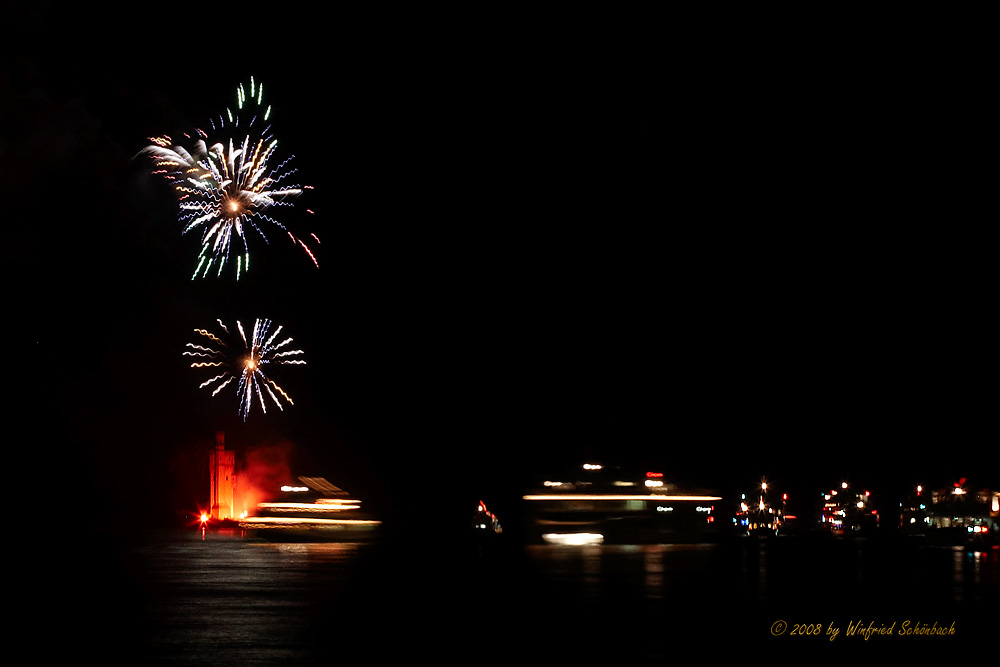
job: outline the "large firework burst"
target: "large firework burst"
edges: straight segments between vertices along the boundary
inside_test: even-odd
[[[292,337],[275,343],[283,327],[279,326],[271,333],[272,321],[265,319],[256,319],[252,335],[248,338],[241,323],[237,320],[238,337],[232,334],[221,320],[217,320],[222,332],[222,338],[204,329],[194,329],[206,341],[205,345],[187,344],[183,355],[205,360],[191,363],[191,368],[219,368],[222,372],[202,383],[199,388],[211,388],[213,397],[231,383],[236,382],[240,413],[245,421],[256,396],[263,412],[267,410],[266,393],[278,408],[283,410],[282,400],[294,406],[293,401],[284,390],[265,374],[264,367],[270,365],[303,365],[307,363],[299,357],[304,351],[287,349],[286,346],[292,342]]]
[[[299,245],[318,267],[316,255],[303,240],[271,215],[274,208],[293,205],[293,200],[311,187],[292,182],[297,170],[290,167],[291,157],[278,162],[275,155],[277,143],[272,134],[269,122],[271,108],[262,109],[263,87],[251,78],[248,94],[242,83],[237,90],[237,113],[227,109],[226,115],[210,120],[212,135],[197,127],[193,135],[184,133],[185,139],[194,142],[190,151],[166,136],[151,138],[152,144],[142,151],[151,156],[156,166],[154,173],[164,175],[173,185],[179,199],[179,219],[183,226],[182,233],[201,232],[201,249],[193,277],[208,275],[214,265],[218,275],[228,261],[235,261],[237,278],[249,268],[250,251],[247,235],[252,229],[268,244],[265,228],[273,227],[288,235],[294,244]]]

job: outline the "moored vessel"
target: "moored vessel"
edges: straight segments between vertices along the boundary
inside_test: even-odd
[[[746,494],[742,495],[739,509],[734,520],[739,530],[747,536],[776,536],[783,528],[785,520],[785,503],[788,494],[782,494],[780,501],[772,500],[773,494],[769,494],[768,484],[765,480],[760,483],[756,499],[748,499]]]

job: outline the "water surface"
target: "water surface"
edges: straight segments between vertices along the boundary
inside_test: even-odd
[[[138,664],[187,665],[307,665],[382,658],[603,662],[628,658],[670,658],[683,646],[692,646],[708,662],[760,650],[806,657],[818,652],[857,650],[919,656],[935,649],[953,651],[962,643],[980,639],[995,630],[1000,582],[1000,550],[971,551],[958,547],[929,547],[897,540],[741,540],[728,543],[570,546],[508,544],[486,550],[465,541],[445,544],[410,540],[383,544],[269,543],[244,539],[236,533],[167,532],[131,549],[126,571],[118,573],[126,591],[107,596],[113,611],[101,612],[96,600],[91,608],[108,619],[107,654]],[[846,638],[847,625],[904,623],[957,624],[959,637],[870,639]],[[837,638],[775,634],[776,623],[842,632]]]

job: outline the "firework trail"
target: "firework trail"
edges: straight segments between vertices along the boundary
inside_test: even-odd
[[[285,347],[293,341],[290,337],[275,343],[283,327],[279,326],[271,333],[272,321],[264,319],[257,319],[249,339],[240,321],[236,322],[238,335],[233,335],[221,320],[217,320],[222,332],[222,338],[204,329],[194,329],[202,338],[203,346],[188,342],[183,355],[203,360],[190,363],[192,368],[218,368],[221,372],[201,384],[199,388],[210,388],[214,396],[231,383],[235,383],[239,400],[239,412],[245,421],[256,397],[263,412],[267,411],[266,393],[279,409],[283,410],[282,400],[293,406],[293,401],[284,390],[265,374],[264,367],[271,365],[305,365],[305,361],[300,358],[303,350],[290,350]]]
[[[297,170],[290,167],[291,157],[279,162],[275,156],[277,142],[273,137],[269,123],[271,108],[262,109],[263,87],[250,78],[249,97],[242,83],[237,90],[237,114],[227,108],[226,115],[210,121],[214,138],[198,127],[194,135],[184,134],[185,139],[193,142],[190,150],[176,143],[169,136],[155,137],[142,152],[152,158],[156,167],[153,173],[162,175],[172,183],[179,200],[179,217],[183,234],[194,232],[201,233],[201,249],[192,279],[207,276],[212,269],[219,275],[227,262],[235,262],[237,279],[249,269],[250,251],[248,235],[255,231],[266,243],[270,242],[265,230],[273,227],[288,235],[293,243],[301,247],[317,267],[315,253],[305,242],[272,216],[278,208],[293,206],[293,200],[310,187],[292,182]]]

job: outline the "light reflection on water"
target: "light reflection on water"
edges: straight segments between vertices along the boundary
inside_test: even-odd
[[[805,545],[792,541],[771,540],[724,544],[590,545],[583,546],[531,545],[526,550],[544,577],[555,583],[575,582],[589,599],[596,597],[601,589],[626,583],[630,577],[641,577],[643,598],[662,599],[671,587],[701,588],[722,591],[760,601],[804,591],[810,596],[835,588],[853,591],[890,592],[903,588],[955,602],[993,597],[1000,586],[1000,547],[976,551],[960,547],[914,547],[896,544],[870,544],[860,540]]]
[[[600,600],[605,593],[625,593],[647,599],[663,599],[677,587],[695,582],[707,584],[718,575],[714,570],[715,554],[718,544],[655,544],[651,545],[588,545],[584,546],[530,545],[527,551],[538,572],[548,583],[568,589],[576,586],[586,600]]]
[[[956,546],[951,548],[952,552],[953,572],[953,588],[955,599],[961,601],[971,596],[975,600],[984,599],[988,596],[991,589],[995,591],[1000,581],[1000,552],[997,548],[980,550],[971,550]]]
[[[1000,600],[1000,548],[972,552],[962,547],[927,547],[906,542],[854,540],[820,541],[769,539],[718,544],[646,545],[530,546],[528,552],[545,592],[545,601],[558,616],[541,614],[534,618],[546,641],[578,631],[587,637],[635,637],[644,657],[668,657],[676,642],[692,642],[715,649],[736,638],[734,646],[762,642],[770,649],[785,647],[769,645],[771,624],[778,619],[841,626],[862,620],[888,624],[908,620],[947,625],[955,621],[967,637],[976,637],[996,621]],[[914,643],[888,647],[895,652],[924,650]],[[588,644],[578,655],[586,655],[593,647]]]
[[[472,554],[463,562],[436,552],[439,545],[420,543],[387,559],[367,545],[327,543],[260,543],[220,535],[204,539],[172,540],[148,548],[143,552],[150,648],[161,664],[317,664],[331,657],[401,649],[443,657],[466,646],[500,641],[509,650],[534,642],[551,648],[548,655],[557,657],[567,636],[608,642],[613,637],[627,637],[643,646],[644,655],[666,655],[668,642],[699,636],[699,631],[748,625],[750,635],[764,637],[774,617],[801,615],[803,620],[844,621],[849,614],[882,615],[921,613],[945,622],[964,604],[996,604],[1000,581],[1000,549],[975,552],[959,548],[915,548],[847,541],[817,544],[776,539],[722,544],[589,545],[530,545],[490,560]],[[386,643],[381,633],[388,628],[393,641]]]
[[[149,592],[148,614],[151,622],[151,647],[158,661],[165,664],[227,664],[266,665],[308,661],[313,654],[317,626],[328,615],[331,596],[346,588],[363,545],[331,543],[260,543],[216,536],[205,540],[185,540],[159,543],[145,551],[144,580]]]

